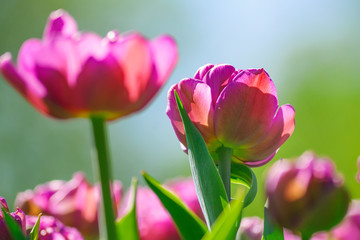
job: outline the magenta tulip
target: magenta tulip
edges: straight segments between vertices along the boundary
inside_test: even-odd
[[[218,65],[206,65],[200,68],[193,78],[187,78],[172,86],[168,94],[167,114],[170,119],[176,134],[186,152],[187,146],[183,127],[174,96],[174,90],[178,92],[185,109],[194,124],[202,135],[214,160],[218,161],[217,152],[221,147],[232,148],[232,161],[255,167],[263,165],[272,159],[279,148],[290,136],[293,132],[295,123],[294,119],[295,113],[293,107],[289,105],[284,105],[279,108],[275,85],[266,72],[262,69],[237,70],[231,65],[220,64]]]
[[[174,41],[170,36],[164,35],[149,41],[138,33],[129,33],[122,36],[115,31],[110,31],[104,39],[93,33],[84,33],[78,32],[75,20],[63,10],[59,10],[50,14],[42,39],[29,39],[22,46],[19,53],[17,67],[12,62],[11,53],[6,53],[0,57],[0,69],[5,79],[18,91],[37,109],[45,115],[63,119],[77,117],[85,117],[98,116],[109,120],[126,116],[143,108],[154,96],[166,81],[174,67],[177,60],[177,49]]]
[[[14,238],[11,238],[11,237],[2,212],[1,209],[6,210],[4,211],[10,214],[10,215],[20,227],[25,235],[26,232],[25,230],[26,228],[26,221],[24,212],[19,208],[18,208],[16,212],[14,212],[10,213],[6,200],[4,198],[0,197],[0,240],[9,240]]]
[[[137,218],[140,236],[141,240],[166,240],[170,239],[174,240],[181,239],[179,234],[174,224],[170,215],[162,205],[160,201],[154,193],[148,187],[138,187],[137,192],[136,209],[137,207]],[[178,180],[170,182],[164,186],[180,197],[183,202],[196,214],[200,217],[203,218],[202,212],[197,197],[194,184],[192,179],[186,179],[182,180]],[[125,196],[125,200],[119,212],[119,217],[123,216],[126,212],[130,203],[129,200],[129,193]]]
[[[310,152],[307,152],[293,162],[286,160],[281,160],[275,163],[269,171],[266,180],[266,189],[268,197],[269,211],[274,219],[281,225],[291,230],[300,232],[308,237],[313,233],[324,230],[328,230],[340,222],[346,213],[349,202],[349,196],[345,188],[341,177],[336,173],[335,168],[331,160],[324,158],[319,158]]]
[[[68,227],[63,224],[58,220],[55,218],[51,216],[41,216],[40,220],[38,240],[82,240],[84,239],[76,228]],[[39,217],[31,216],[26,216],[26,226],[28,234],[29,235],[31,230],[35,224],[38,218]]]
[[[68,182],[56,180],[37,186],[34,191],[28,190],[17,195],[15,205],[23,209],[26,214],[36,216],[40,213],[47,215],[53,216],[68,226],[77,228],[83,235],[94,236],[98,234],[98,220],[97,216],[98,206],[100,199],[100,190],[99,186],[93,186],[86,180],[84,175],[81,172],[74,174],[73,178]],[[120,182],[116,181],[112,184],[113,197],[115,205],[115,210],[122,200],[122,186]]]

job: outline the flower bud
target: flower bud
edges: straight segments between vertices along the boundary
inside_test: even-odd
[[[10,214],[10,215],[21,228],[24,234],[25,234],[25,215],[23,211],[19,208],[18,208],[16,212],[12,212],[11,214],[8,208],[6,200],[4,198],[0,197],[0,209],[6,210],[4,211]],[[7,240],[12,239],[8,230],[8,228],[3,215],[2,211],[0,211],[0,240]]]
[[[266,189],[268,197],[269,209],[271,216],[282,226],[294,231],[300,231],[303,235],[310,236],[315,232],[323,230],[327,230],[339,223],[346,213],[349,202],[349,196],[344,187],[343,182],[340,176],[336,174],[334,166],[330,159],[319,158],[312,153],[307,152],[293,162],[286,160],[281,160],[275,163],[269,171],[266,180]]]

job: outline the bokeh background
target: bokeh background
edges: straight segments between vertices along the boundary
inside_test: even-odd
[[[283,0],[261,1],[227,0],[223,1],[203,0],[192,1],[162,0],[113,0],[66,0],[62,1],[48,0],[0,0],[0,54],[10,51],[15,58],[21,45],[28,38],[41,38],[49,12],[61,8],[65,9],[76,19],[81,30],[96,32],[104,37],[109,30],[116,29],[120,31],[138,30],[151,39],[162,33],[170,33],[177,40],[180,56],[178,64],[169,81],[151,104],[141,112],[109,124],[114,177],[121,180],[127,188],[132,176],[139,176],[141,170],[145,170],[161,181],[179,176],[186,176],[190,174],[187,157],[181,150],[170,123],[165,114],[167,89],[182,78],[193,76],[197,68],[207,63],[229,63],[238,68],[265,68],[277,86],[280,104],[290,103],[296,108],[296,126],[294,134],[282,147],[271,163],[255,170],[259,183],[259,191],[254,204],[247,209],[244,214],[262,216],[264,197],[263,191],[264,173],[273,162],[281,158],[290,158],[298,156],[308,149],[320,155],[332,158],[343,175],[354,199],[360,197],[360,188],[354,177],[357,171],[356,159],[360,154],[360,4],[359,0],[337,1],[319,0],[287,1]],[[90,125],[86,119],[60,121],[44,117],[35,110],[1,78],[0,81],[0,196],[5,197],[11,206],[17,192],[32,188],[41,183],[55,179],[70,179],[73,173],[80,170],[85,172],[90,180],[94,181],[90,150],[91,144]]]

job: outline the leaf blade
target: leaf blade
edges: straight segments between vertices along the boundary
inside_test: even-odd
[[[190,166],[195,185],[195,186],[199,201],[201,207],[209,229],[217,218],[228,204],[226,192],[219,174],[215,165],[209,153],[203,138],[191,121],[176,91],[174,91],[176,101],[184,126],[187,143]]]
[[[252,170],[253,169],[251,169],[245,165],[241,164],[232,163],[231,170],[231,177],[232,183],[240,184],[245,186],[245,187],[249,189],[245,196],[243,208],[247,207],[255,199],[257,192],[257,180],[256,176]]]
[[[140,240],[139,231],[138,232],[136,213],[136,197],[138,180],[135,178],[133,178],[130,190],[130,200],[129,200],[131,203],[129,211],[120,219],[115,222],[118,240],[123,239],[125,239]]]
[[[38,240],[39,234],[40,223],[40,219],[42,214],[39,214],[38,218],[30,233],[30,239],[33,240]]]
[[[201,239],[206,232],[207,228],[200,218],[195,215],[181,200],[181,199],[162,186],[160,185],[161,184],[145,172],[141,173],[149,186],[158,197],[162,204],[167,209],[175,223],[183,239],[190,240],[197,239]]]
[[[264,209],[264,229],[263,236],[265,240],[284,240],[283,228],[278,225],[272,220],[266,203]]]
[[[204,240],[215,240],[219,239],[228,240],[234,240],[239,224],[239,220],[241,219],[242,209],[243,209],[244,195],[238,195],[237,199],[232,200],[229,207],[225,209],[216,221],[212,228],[212,230],[207,232],[203,239]]]

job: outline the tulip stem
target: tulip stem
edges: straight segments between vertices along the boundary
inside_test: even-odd
[[[95,146],[99,177],[101,185],[102,203],[102,218],[100,217],[100,213],[98,219],[105,219],[105,222],[107,239],[112,240],[117,239],[115,225],[115,220],[114,211],[110,188],[110,184],[112,180],[110,169],[110,160],[108,142],[106,127],[104,118],[96,117],[94,115],[91,119],[94,141]]]
[[[229,202],[231,198],[230,176],[231,178],[231,158],[233,150],[230,148],[225,147],[221,147],[218,151],[219,157],[218,167],[219,173],[224,185],[228,199]]]

